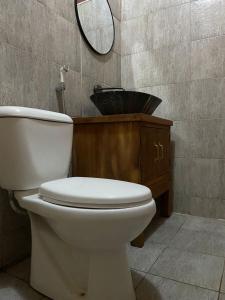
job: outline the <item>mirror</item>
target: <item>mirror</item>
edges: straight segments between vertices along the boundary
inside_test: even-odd
[[[98,54],[104,55],[109,53],[113,46],[115,38],[115,31],[114,22],[110,6],[107,0],[75,0],[75,9],[78,25],[80,29],[82,35],[84,39],[92,50]]]

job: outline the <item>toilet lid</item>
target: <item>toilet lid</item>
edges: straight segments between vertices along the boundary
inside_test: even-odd
[[[40,186],[39,193],[40,197],[45,201],[60,205],[66,206],[88,208],[112,208],[133,207],[149,201],[153,198],[150,189],[144,186],[137,184],[122,181],[106,179],[79,177],[71,177],[52,181],[45,183]]]

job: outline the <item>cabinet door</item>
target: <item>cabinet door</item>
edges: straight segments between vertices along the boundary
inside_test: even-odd
[[[157,129],[149,127],[142,127],[141,130],[141,163],[142,183],[147,184],[155,178],[157,177],[158,173],[158,166],[160,151],[158,143],[158,136]]]
[[[158,170],[158,174],[159,176],[169,171],[170,167],[170,131],[167,129],[157,129],[157,144],[159,145],[159,149],[160,155],[159,153]]]

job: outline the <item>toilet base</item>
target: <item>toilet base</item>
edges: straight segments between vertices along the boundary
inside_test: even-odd
[[[82,249],[77,249],[63,241],[52,229],[43,217],[30,213],[31,224],[32,228],[32,248],[31,271],[31,285],[37,290],[47,296],[55,300],[119,300],[136,300],[132,282],[131,274],[129,270],[126,254],[126,247],[111,250],[100,250],[86,251]]]

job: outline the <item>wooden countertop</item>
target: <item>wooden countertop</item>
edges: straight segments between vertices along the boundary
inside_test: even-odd
[[[151,123],[168,126],[172,126],[174,123],[170,120],[165,119],[141,113],[137,113],[135,114],[130,114],[110,115],[99,116],[87,117],[73,117],[74,124],[85,124],[96,123],[100,123],[129,122],[133,121],[138,122],[144,122]]]

